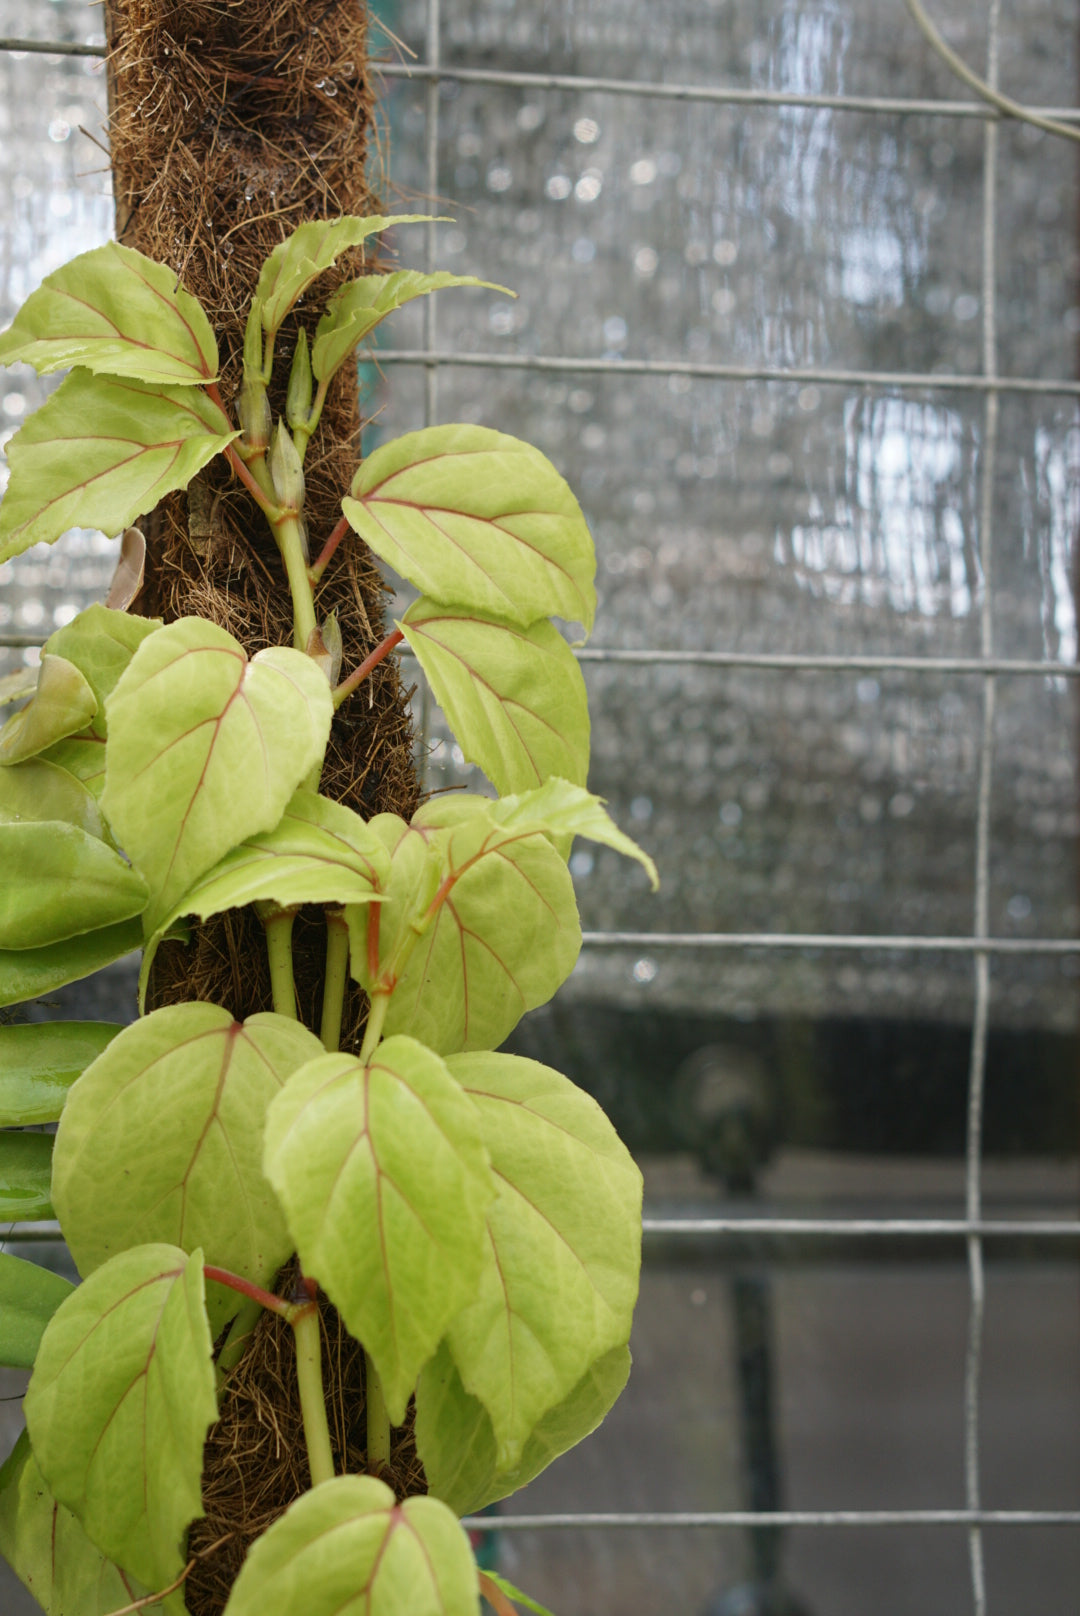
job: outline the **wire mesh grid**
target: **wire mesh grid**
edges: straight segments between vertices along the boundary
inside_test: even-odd
[[[973,1616],[987,1616],[984,1527],[1080,1527],[1080,1509],[986,1509],[981,1500],[980,1395],[985,1304],[984,1241],[1046,1240],[1072,1248],[1080,1242],[1080,1219],[985,1218],[982,1191],[984,1093],[991,998],[990,961],[994,955],[1080,955],[1080,939],[993,937],[990,932],[991,818],[997,686],[1000,678],[1076,679],[1077,664],[996,656],[991,583],[995,548],[993,490],[1002,394],[1080,397],[1080,381],[999,375],[996,300],[999,113],[982,101],[819,94],[443,66],[441,0],[425,0],[425,61],[379,63],[381,77],[424,84],[424,168],[427,196],[439,196],[439,87],[448,81],[526,91],[559,91],[732,106],[790,108],[982,121],[981,283],[981,364],[977,374],[735,365],[677,360],[610,359],[561,354],[465,353],[438,348],[436,299],[425,300],[422,348],[380,348],[380,364],[424,367],[424,425],[438,422],[440,369],[450,366],[592,374],[684,376],[703,380],[762,381],[917,391],[929,388],[983,396],[983,455],[978,500],[979,553],[983,576],[978,657],[830,655],[719,650],[587,649],[575,652],[583,662],[823,673],[895,672],[977,678],[982,692],[973,846],[974,902],[970,935],[824,933],[585,931],[586,948],[822,950],[972,955],[974,993],[968,1076],[963,1218],[644,1217],[645,1238],[801,1240],[963,1242],[967,1261],[967,1345],[963,1391],[964,1506],[939,1509],[640,1511],[502,1513],[499,1531],[930,1527],[966,1529]],[[0,37],[0,51],[102,57],[103,45]],[[998,85],[1002,0],[989,0],[985,83]],[[430,722],[430,694],[420,681],[420,767],[424,766]],[[57,1238],[56,1224],[27,1226],[12,1237],[30,1243]],[[1080,108],[1040,107],[1033,110],[1060,123],[1080,123]],[[0,634],[0,649],[36,646],[40,635]],[[436,269],[436,226],[429,222],[425,234],[425,269]],[[490,1530],[490,1518],[474,1518],[465,1524]]]

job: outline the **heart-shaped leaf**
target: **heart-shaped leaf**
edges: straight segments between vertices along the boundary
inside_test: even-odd
[[[265,1170],[283,1205],[305,1272],[317,1279],[372,1358],[381,1379],[392,1424],[400,1424],[422,1363],[432,1354],[451,1319],[474,1293],[483,1260],[484,1214],[495,1191],[472,1107],[437,1056],[411,1039],[398,1037],[382,1043],[367,1066],[347,1054],[327,1054],[299,1069],[270,1108],[266,1129]]]
[[[428,215],[373,216],[366,217],[344,216],[334,220],[309,221],[301,225],[271,252],[261,270],[255,293],[256,304],[260,306],[263,328],[268,333],[275,334],[291,308],[318,276],[331,267],[345,250],[362,244],[369,236],[398,224],[428,222]]]
[[[0,949],[0,1007],[33,999],[89,975],[140,947],[142,940],[142,924],[135,919],[42,947],[27,949]]]
[[[50,1194],[53,1135],[4,1129],[0,1134],[0,1222],[49,1219],[54,1216]]]
[[[0,825],[18,822],[62,821],[73,825],[92,836],[100,838],[104,833],[95,797],[75,775],[39,755],[0,769]]]
[[[469,276],[458,276],[445,272],[426,273],[406,270],[383,275],[370,275],[343,285],[333,294],[317,327],[311,358],[312,372],[321,381],[333,375],[354,349],[386,316],[413,299],[448,287],[478,287],[514,295],[506,288]]]
[[[0,1026],[0,1125],[23,1126],[58,1121],[74,1080],[99,1056],[121,1029],[115,1024],[91,1021],[56,1021]]]
[[[508,1469],[499,1470],[492,1422],[480,1401],[465,1391],[446,1342],[422,1370],[416,1394],[416,1441],[431,1493],[444,1501],[458,1515],[471,1514],[525,1486],[556,1458],[595,1431],[623,1390],[631,1368],[630,1352],[625,1346],[614,1349],[593,1363],[567,1397],[543,1415],[525,1442],[519,1461]]]
[[[445,425],[411,433],[381,447],[364,460],[341,507],[357,534],[399,573],[432,599],[525,627],[543,617],[557,615],[591,629],[595,613],[595,556],[591,537],[577,501],[564,479],[540,451],[519,439],[476,425]]]
[[[74,1288],[68,1280],[35,1263],[0,1252],[0,1365],[31,1369],[45,1328],[53,1314]]]
[[[53,1201],[77,1268],[85,1277],[117,1253],[150,1240],[166,1242],[189,1252],[201,1246],[207,1261],[266,1285],[291,1253],[292,1245],[279,1205],[262,1171],[263,1128],[268,1107],[293,1071],[323,1051],[318,1039],[297,1022],[275,1014],[256,1014],[240,1024],[225,1010],[204,1002],[163,1007],[121,1031],[73,1087],[57,1133],[53,1167]],[[223,1321],[218,1308],[212,1321],[216,1331]]]
[[[44,1482],[24,1431],[0,1473],[0,1551],[48,1616],[109,1616],[146,1596],[144,1588],[100,1554],[87,1537],[74,1514],[55,1501]],[[161,1616],[163,1607],[157,1603],[139,1604],[143,1616]]]
[[[28,704],[10,717],[0,731],[0,764],[13,764],[35,756],[56,742],[85,728],[97,713],[97,701],[89,684],[78,668],[61,656],[46,654],[41,659],[35,692]]]
[[[479,1053],[448,1056],[447,1065],[477,1107],[500,1194],[487,1213],[489,1245],[479,1292],[450,1325],[447,1339],[465,1388],[485,1405],[495,1430],[498,1468],[505,1471],[518,1464],[525,1442],[543,1415],[566,1397],[596,1359],[628,1341],[640,1266],[641,1174],[596,1102],[559,1074],[535,1062],[507,1055]]]
[[[294,1616],[302,1609],[306,1616],[480,1616],[477,1570],[466,1535],[449,1509],[433,1497],[411,1497],[398,1505],[390,1488],[374,1477],[337,1476],[302,1496],[251,1545],[225,1608],[225,1616]]]
[[[584,681],[570,647],[547,619],[525,628],[446,607],[423,597],[412,605],[400,623],[467,758],[481,767],[501,794],[532,789],[554,774],[583,785],[588,769],[589,721]]]
[[[525,1012],[549,1000],[570,973],[580,951],[581,935],[573,884],[565,864],[546,837],[536,830],[506,831],[482,813],[434,837],[441,862],[438,908],[410,957],[391,998],[385,1025],[386,1033],[408,1033],[439,1053],[498,1047]],[[367,988],[364,948],[354,920],[354,972]]]
[[[78,668],[91,688],[98,705],[90,727],[92,735],[103,738],[106,734],[105,703],[142,642],[161,627],[161,619],[148,619],[94,604],[79,614],[68,624],[56,631],[46,643],[44,652],[61,656]]]
[[[253,902],[270,900],[284,907],[309,903],[365,905],[375,897],[389,869],[390,860],[384,844],[361,817],[343,805],[303,790],[296,792],[274,829],[253,837],[232,850],[190,890],[151,937],[144,952],[139,991],[143,994],[157,947],[164,933],[183,916],[194,915],[200,919]]]
[[[119,533],[173,490],[184,488],[194,475],[238,435],[220,409],[199,389],[147,385],[138,381],[98,376],[82,368],[71,373],[41,408],[34,413],[6,447],[11,477],[0,511],[0,563],[40,542],[52,542],[73,526],[97,527],[112,536]]]
[[[60,1307],[44,1333],[24,1405],[33,1451],[48,1487],[58,1501],[76,1513],[93,1545],[153,1590],[169,1584],[183,1568],[182,1539],[189,1522],[202,1513],[200,1485],[204,1436],[216,1413],[210,1334],[205,1313],[202,1258],[166,1245],[145,1245],[117,1256],[83,1282]]]
[[[136,378],[148,383],[199,384],[216,379],[218,356],[213,331],[199,301],[181,288],[172,269],[130,248],[111,242],[77,256],[48,276],[23,305],[11,326],[0,337],[0,365],[29,362],[41,375],[75,366],[114,376]]]
[[[334,709],[327,682],[305,655],[284,646],[262,651],[250,662],[238,642],[217,626],[198,618],[185,618],[168,625],[143,642],[109,699],[105,789],[101,804],[118,840],[150,884],[151,900],[145,919],[147,934],[155,930],[194,883],[235,845],[276,825],[296,787],[323,755]]]
[[[66,822],[0,822],[0,864],[12,873],[0,887],[0,948],[38,948],[137,916],[147,906],[148,888],[141,875],[103,841]]]

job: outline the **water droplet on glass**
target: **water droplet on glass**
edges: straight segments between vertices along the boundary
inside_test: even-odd
[[[632,974],[635,981],[642,984],[649,984],[656,978],[658,971],[656,962],[648,958],[642,958],[636,961],[632,969]]]

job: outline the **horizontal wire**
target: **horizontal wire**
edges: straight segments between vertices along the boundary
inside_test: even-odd
[[[1053,678],[1080,676],[1080,664],[1053,661],[905,656],[874,654],[827,654],[689,650],[665,650],[646,648],[574,648],[574,655],[582,663],[657,666],[696,666],[738,669],[814,672],[898,672],[920,674],[1030,676]],[[43,644],[40,634],[0,633],[0,649],[33,648]],[[415,654],[409,646],[401,646],[396,654],[413,659]]]
[[[622,1528],[677,1529],[770,1527],[829,1527],[1048,1526],[1080,1526],[1080,1510],[1002,1510],[982,1509],[896,1510],[822,1510],[673,1512],[596,1512],[474,1516],[463,1518],[462,1526],[472,1531],[487,1532],[575,1529],[581,1530]]]
[[[910,115],[982,120],[999,118],[1002,114],[982,102],[916,98],[837,95],[793,91],[670,83],[578,75],[374,61],[369,66],[383,78],[427,83],[432,80],[508,88],[547,90],[720,105],[792,108],[905,116]],[[0,51],[103,58],[107,53],[107,44],[0,37]],[[1024,112],[1068,122],[1080,121],[1080,108],[1024,107]]]
[[[1079,380],[1002,377],[992,378],[977,374],[897,372],[784,367],[670,359],[658,360],[561,355],[547,356],[501,353],[468,353],[446,350],[385,348],[359,356],[368,363],[525,370],[551,373],[683,376],[700,379],[728,380],[742,383],[752,381],[893,389],[936,390],[1057,396],[1080,396]]]
[[[683,1236],[732,1235],[766,1235],[780,1237],[796,1237],[969,1238],[1006,1239],[1021,1236],[1080,1239],[1080,1220],[959,1219],[905,1218],[900,1219],[724,1217],[681,1218],[644,1216],[642,1220],[643,1232],[648,1235]]]
[[[680,1236],[743,1236],[864,1238],[868,1237],[926,1239],[961,1238],[1013,1239],[1023,1237],[1080,1240],[1080,1219],[980,1219],[905,1218],[715,1217],[645,1216],[641,1219],[644,1235]],[[42,1220],[24,1230],[17,1226],[0,1241],[0,1247],[7,1244],[55,1242],[62,1240],[59,1223]]]
[[[987,938],[970,936],[882,934],[689,932],[685,933],[657,933],[640,931],[585,931],[582,942],[589,947],[629,947],[659,950],[674,948],[747,949],[752,948],[834,950],[850,952],[889,951],[966,954],[1067,956],[1080,953],[1080,939],[1012,938]]]

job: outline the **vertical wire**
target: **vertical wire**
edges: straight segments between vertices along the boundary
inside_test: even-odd
[[[980,1398],[985,1305],[985,1278],[981,1237],[972,1234],[968,1240],[969,1312],[964,1394],[964,1443],[965,1503],[969,1510],[981,1509],[980,1444]],[[966,1215],[970,1223],[979,1222],[982,1212],[982,1135],[987,1043],[991,988],[989,953],[975,954],[973,1023],[969,1071],[965,1186]],[[975,857],[974,937],[989,937],[990,846],[991,804],[995,739],[996,677],[990,673],[983,678],[983,707],[977,794]],[[991,386],[985,398],[979,504],[979,545],[983,587],[980,618],[981,654],[989,659],[993,654],[993,503],[999,416],[999,393]],[[984,135],[982,262],[981,269],[983,375],[993,381],[997,374],[996,319],[996,203],[998,120],[987,120]],[[974,1616],[986,1616],[987,1604],[984,1547],[981,1528],[976,1524],[969,1532],[969,1558]],[[998,81],[1000,0],[989,0],[987,81],[995,89]]]
[[[426,64],[432,71],[425,90],[425,126],[426,148],[425,185],[428,206],[434,213],[438,192],[439,106],[441,51],[440,0],[426,0]],[[425,787],[427,778],[431,713],[431,697],[429,683],[420,672],[420,709],[417,769],[421,788]],[[438,362],[430,359],[425,365],[424,425],[429,428],[436,423],[438,412]],[[436,350],[437,326],[437,299],[430,296],[424,299],[424,346],[429,355]],[[435,271],[437,254],[436,223],[426,224],[425,269],[429,274]]]

